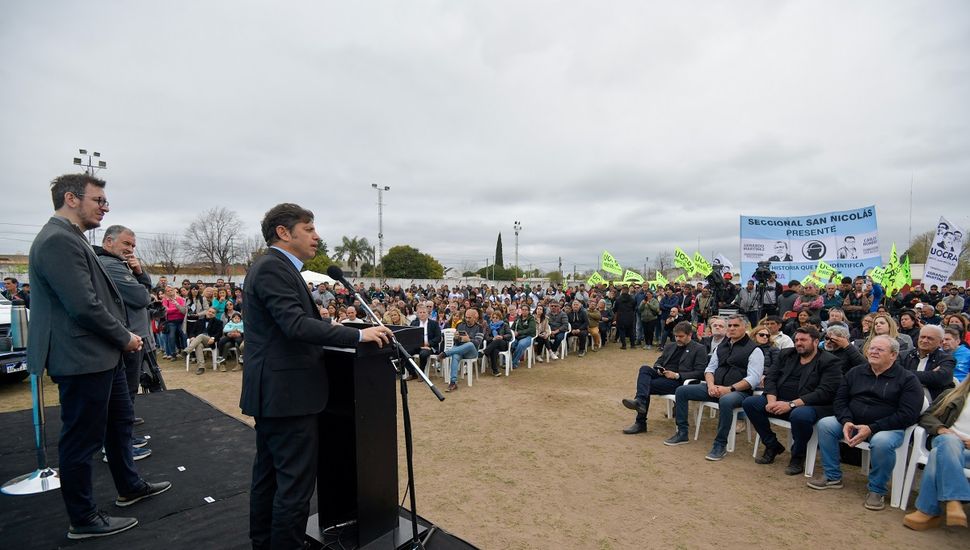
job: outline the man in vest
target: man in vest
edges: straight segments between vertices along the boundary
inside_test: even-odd
[[[740,408],[744,398],[751,396],[755,387],[759,384],[764,370],[764,356],[758,345],[747,336],[747,316],[739,313],[728,317],[727,336],[731,341],[719,345],[711,357],[704,374],[705,383],[678,387],[675,394],[676,399],[675,412],[677,432],[665,441],[665,445],[672,446],[688,443],[688,411],[689,401],[718,402],[720,411],[717,433],[711,450],[705,458],[712,461],[722,460],[726,454],[727,439],[730,430],[734,428],[732,413],[735,408]]]

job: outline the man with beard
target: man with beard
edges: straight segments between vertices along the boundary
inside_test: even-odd
[[[814,426],[818,419],[832,414],[832,403],[842,378],[839,361],[836,357],[818,347],[820,335],[813,326],[796,328],[793,348],[787,348],[780,352],[775,366],[766,373],[764,394],[744,398],[742,405],[765,446],[764,454],[755,460],[759,464],[770,464],[786,449],[779,441],[771,428],[769,417],[781,418],[790,421],[792,437],[791,459],[785,471],[786,475],[795,475],[803,472],[807,444],[812,435]]]

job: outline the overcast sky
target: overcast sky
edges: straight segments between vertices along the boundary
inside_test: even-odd
[[[333,247],[344,234],[377,240],[377,195],[370,184],[385,186],[384,247],[408,243],[454,267],[481,266],[502,232],[506,265],[514,259],[513,221],[521,220],[519,264],[553,270],[562,255],[564,271],[591,269],[604,248],[633,269],[675,245],[739,259],[739,214],[785,216],[876,205],[883,253],[894,240],[904,249],[909,235],[910,183],[914,178],[913,234],[932,228],[941,213],[970,228],[970,1],[531,2],[523,1],[251,2],[247,1],[87,2],[6,1],[0,29],[0,158],[4,212],[0,217],[0,254],[24,251],[51,211],[48,182],[71,169],[79,146],[102,152],[112,210],[104,221],[132,226],[143,243],[157,233],[179,233],[202,211],[216,205],[236,210],[253,235],[264,212],[277,202],[296,202],[315,211],[319,233]]]

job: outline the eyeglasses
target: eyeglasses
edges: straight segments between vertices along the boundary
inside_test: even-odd
[[[767,333],[757,333],[756,335],[757,337],[761,337],[768,338],[770,335]]]
[[[99,197],[92,199],[102,208],[106,208],[109,206],[109,202],[103,197]],[[74,195],[80,199],[86,195],[81,194]]]

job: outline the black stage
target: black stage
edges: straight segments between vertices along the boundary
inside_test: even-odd
[[[33,495],[20,496],[0,495],[0,547],[20,550],[58,548],[83,544],[85,549],[134,548],[147,550],[181,548],[248,548],[249,489],[255,445],[255,433],[252,428],[181,389],[137,396],[136,411],[147,422],[135,428],[136,435],[149,435],[153,455],[135,463],[143,477],[151,481],[170,480],[174,487],[165,493],[126,508],[113,506],[116,493],[107,466],[97,454],[94,469],[94,494],[99,507],[113,515],[138,517],[139,523],[134,529],[111,537],[73,541],[66,538],[68,521],[59,490]],[[31,410],[0,414],[0,483],[37,469]],[[60,429],[59,407],[46,407],[50,466],[57,466],[57,442]],[[442,531],[436,531],[426,548],[474,548]],[[315,514],[317,500],[315,496],[311,501],[311,514]]]

